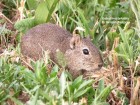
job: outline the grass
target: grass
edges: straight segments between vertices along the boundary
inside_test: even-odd
[[[11,104],[23,105],[21,104],[38,105],[42,104],[47,105],[54,105],[58,104],[69,105],[77,103],[82,105],[111,105],[115,104],[130,105],[139,105],[140,101],[140,95],[139,91],[140,85],[140,36],[139,32],[140,28],[139,22],[140,14],[140,10],[138,6],[140,4],[139,0],[108,0],[104,1],[98,0],[70,0],[43,0],[45,1],[28,0],[25,2],[22,0],[2,0],[0,3],[0,9],[3,11],[0,11],[0,103],[3,105],[8,104],[13,105]],[[43,59],[36,62],[23,57],[20,51],[20,40],[21,36],[34,26],[45,22],[49,22],[60,25],[72,33],[75,29],[79,29],[78,33],[83,37],[90,35],[94,44],[99,48],[103,56],[104,64],[104,70],[97,72],[89,79],[84,80],[82,76],[77,77],[76,79],[72,79],[72,75],[65,70],[65,66],[62,55],[58,53],[58,59],[63,68],[61,68],[56,64],[52,67],[50,67],[51,63],[50,59]]]

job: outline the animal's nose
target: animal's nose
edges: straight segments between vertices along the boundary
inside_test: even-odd
[[[99,66],[97,67],[101,68],[103,65],[103,63],[101,63],[97,65]]]

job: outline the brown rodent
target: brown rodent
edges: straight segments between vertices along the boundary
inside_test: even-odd
[[[100,70],[101,66],[102,68],[103,62],[101,56],[98,50],[93,44],[89,38],[82,38],[78,35],[72,35],[71,33],[56,25],[48,23],[44,24],[42,24],[34,27],[27,32],[26,35],[23,36],[21,40],[21,50],[22,54],[36,60],[40,59],[42,56],[42,52],[48,50],[50,51],[50,57],[53,61],[57,63],[56,55],[56,51],[59,49],[64,55],[66,59],[69,72],[71,73],[73,77],[76,77],[81,74],[92,73],[94,73],[95,70]]]

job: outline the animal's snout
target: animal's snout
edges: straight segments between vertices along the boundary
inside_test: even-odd
[[[103,63],[99,63],[98,66],[100,69],[103,65]]]

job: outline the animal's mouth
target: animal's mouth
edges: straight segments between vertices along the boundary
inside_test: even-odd
[[[94,72],[98,70],[101,70],[102,67],[97,67],[99,68],[95,68],[91,70],[82,69],[80,70],[82,75],[83,74],[84,74],[88,72]]]
[[[80,70],[82,74],[85,74],[87,71],[88,70],[82,69]]]
[[[83,78],[88,78],[93,76],[95,72],[96,73],[98,71],[100,71],[102,67],[100,67],[90,70],[81,69],[81,74],[85,77]]]
[[[91,71],[101,70],[102,67],[99,67],[94,69]]]

